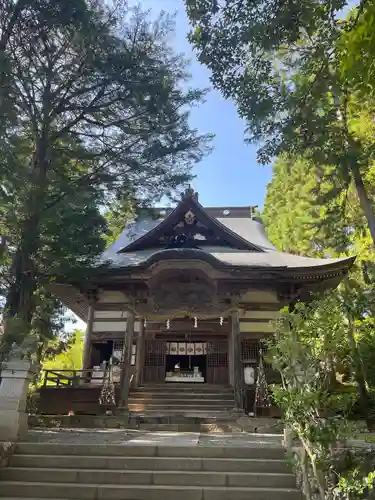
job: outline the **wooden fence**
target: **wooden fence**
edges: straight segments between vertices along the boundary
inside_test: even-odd
[[[98,372],[92,369],[87,369],[85,370],[44,370],[44,377],[43,386],[68,387],[77,387],[85,383],[91,382],[95,381],[94,384],[101,385],[105,376],[105,372]]]

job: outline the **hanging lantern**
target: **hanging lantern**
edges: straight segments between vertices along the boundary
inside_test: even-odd
[[[170,319],[167,319],[166,326],[166,327],[169,331],[170,327]]]
[[[198,324],[197,317],[194,317],[194,328],[197,328],[198,326]]]
[[[223,317],[220,317],[220,326],[223,326]]]
[[[147,321],[148,320],[144,319],[144,326],[146,329],[147,325]]]

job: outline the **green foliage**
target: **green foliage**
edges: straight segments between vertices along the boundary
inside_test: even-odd
[[[364,394],[361,403],[357,401],[353,408],[353,414],[373,420],[373,404],[371,396],[371,389],[374,385],[374,342],[375,337],[374,320],[374,254],[365,219],[360,210],[359,201],[356,191],[350,184],[344,192],[333,198],[327,195],[336,187],[340,190],[333,168],[322,168],[312,162],[299,157],[295,158],[283,156],[275,163],[273,179],[268,187],[263,217],[272,240],[280,250],[315,257],[345,257],[352,254],[358,255],[350,280],[333,292],[331,300],[336,300],[335,315],[337,320],[346,330],[338,363],[335,369],[343,383],[350,383],[367,388],[367,402],[365,411]],[[369,193],[374,194],[374,168],[372,164],[367,176],[369,189]],[[322,325],[328,320],[322,317]]]
[[[330,493],[335,497],[344,498],[348,498],[351,500],[363,500],[363,498],[371,499],[375,498],[374,490],[375,478],[375,462],[373,450],[356,451],[348,450],[342,451],[334,457],[333,461],[335,472],[339,474],[338,480],[336,484],[332,484]]]
[[[307,256],[320,256],[322,250],[317,223],[320,215],[320,207],[316,207],[312,202],[313,191],[316,187],[316,178],[313,167],[310,162],[299,158],[293,159],[285,156],[280,158],[274,163],[272,180],[267,187],[266,196],[262,218],[265,224],[269,238],[280,251]]]
[[[82,357],[83,349],[84,333],[80,330],[75,330],[72,334],[67,348],[58,354],[50,358],[45,360],[42,365],[44,370],[80,370],[82,367]]]
[[[367,229],[367,223],[362,211],[356,191],[353,185],[344,186],[335,173],[335,167],[327,165],[323,168],[315,163],[300,156],[290,157],[283,155],[274,163],[272,180],[268,185],[262,218],[265,223],[270,239],[279,250],[301,255],[315,257],[336,257],[352,255],[358,255],[358,263],[374,261],[370,235]],[[372,198],[375,194],[375,164],[372,164],[366,177],[369,194]]]
[[[108,226],[108,230],[107,245],[112,244],[117,238],[126,225],[131,222],[135,215],[137,207],[137,202],[128,198],[122,198],[118,200],[111,205],[111,209],[105,214]]]
[[[240,116],[247,121],[248,141],[261,143],[257,159],[264,164],[284,153],[293,158],[302,158],[312,162],[331,180],[330,187],[325,194],[337,204],[344,201],[349,186],[355,188],[360,201],[360,209],[371,235],[373,245],[375,242],[375,222],[372,199],[368,192],[367,177],[375,159],[373,135],[374,127],[374,104],[369,75],[373,75],[374,44],[373,23],[375,8],[374,2],[362,1],[345,20],[338,19],[347,2],[343,0],[333,1],[286,3],[281,4],[263,0],[235,2],[231,0],[221,2],[201,0],[185,0],[187,11],[192,27],[190,39],[198,53],[199,60],[210,69],[213,85],[236,104]],[[297,162],[297,178],[301,171]]]
[[[265,160],[280,152],[280,147],[291,146],[290,139],[298,141],[298,135],[303,139],[311,133],[318,133],[321,125],[337,121],[331,88],[334,68],[335,46],[345,25],[332,21],[345,5],[346,1],[300,2],[294,4],[286,3],[280,6],[272,2],[254,1],[235,2],[228,0],[221,2],[207,2],[203,0],[186,0],[187,12],[193,28],[190,34],[190,39],[198,51],[199,59],[211,69],[213,83],[226,97],[235,100],[240,116],[247,120],[250,140],[267,140],[259,158]],[[338,140],[333,129],[332,140]],[[324,126],[322,132],[327,132]]]
[[[362,3],[361,15],[357,18],[357,11],[353,11],[351,17],[354,25],[352,29],[343,33],[341,37],[339,47],[341,52],[340,57],[340,61],[341,77],[346,81],[348,86],[360,93],[361,97],[372,101],[375,95],[375,76],[373,60],[373,55],[375,52],[375,37],[374,30],[375,8],[375,2],[371,0]]]
[[[125,1],[110,5],[93,2],[62,2],[55,0],[36,2],[21,0],[0,2],[0,18],[4,20],[0,27],[0,142],[2,153],[0,161],[0,242],[1,298],[5,298],[5,334],[7,349],[11,343],[11,318],[16,319],[21,330],[17,337],[30,335],[37,310],[39,289],[52,281],[68,281],[79,272],[88,274],[95,257],[103,250],[108,226],[102,212],[117,212],[119,206],[132,208],[133,204],[147,204],[165,195],[171,196],[177,188],[191,180],[191,169],[208,150],[209,136],[201,136],[189,126],[189,109],[203,99],[205,92],[183,86],[189,77],[185,60],[173,53],[168,43],[168,36],[174,26],[168,16],[163,15],[154,23],[138,9],[130,9]]]
[[[352,410],[354,401],[350,394],[343,394],[331,376],[340,364],[340,359],[344,355],[348,325],[345,319],[345,311],[335,295],[328,296],[324,299],[307,304],[297,303],[292,313],[284,311],[281,319],[276,322],[276,334],[269,346],[269,356],[274,367],[281,373],[282,385],[273,387],[273,399],[282,408],[284,422],[288,429],[291,429],[302,444],[302,450],[297,461],[297,466],[303,477],[310,477],[308,481],[303,481],[305,494],[308,499],[318,496],[320,500],[337,499],[361,500],[373,483],[374,460],[369,462],[360,457],[342,449],[340,443],[353,434],[353,427],[347,418]]]

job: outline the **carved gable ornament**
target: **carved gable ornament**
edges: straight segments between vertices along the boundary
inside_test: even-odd
[[[198,194],[190,186],[182,195],[180,203],[159,223],[154,227],[139,237],[134,239],[117,253],[156,248],[163,248],[167,249],[178,248],[199,249],[203,247],[218,246],[240,250],[263,252],[263,249],[243,238],[242,236],[221,223],[216,217],[212,216],[199,204],[198,198]]]
[[[177,270],[163,271],[151,279],[149,283],[149,293],[146,301],[139,302],[134,306],[138,315],[147,317],[158,316],[162,317],[165,316],[171,317],[175,316],[196,314],[197,315],[207,315],[218,314],[223,310],[223,306],[219,300],[216,287],[216,282],[200,270],[190,270]]]
[[[191,225],[193,224],[195,220],[195,216],[193,212],[190,209],[189,211],[185,213],[184,219],[187,225]]]

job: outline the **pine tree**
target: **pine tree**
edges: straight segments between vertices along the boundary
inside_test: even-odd
[[[17,330],[24,335],[29,335],[35,311],[35,299],[39,286],[55,280],[75,266],[82,267],[87,263],[82,254],[90,259],[99,253],[103,243],[100,238],[105,222],[102,216],[103,207],[110,208],[113,202],[122,198],[141,199],[143,203],[172,193],[191,179],[191,169],[208,151],[209,136],[200,136],[189,124],[189,108],[203,98],[205,91],[187,89],[183,84],[188,78],[184,59],[173,54],[167,39],[172,27],[170,19],[163,15],[153,24],[143,12],[129,8],[126,1],[118,0],[115,8],[104,2],[67,1],[19,2],[11,0],[0,3],[0,71],[0,138],[0,278],[0,300],[6,297],[4,329],[4,339]]]

